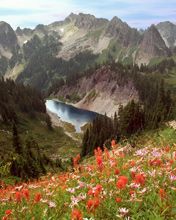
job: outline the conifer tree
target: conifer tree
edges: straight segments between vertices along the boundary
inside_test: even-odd
[[[17,127],[15,123],[13,125],[13,146],[15,150],[16,153],[18,154],[22,154],[22,148],[20,140],[18,133]]]

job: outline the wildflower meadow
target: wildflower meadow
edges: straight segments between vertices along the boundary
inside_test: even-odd
[[[80,163],[80,156],[74,157],[74,171],[61,173],[56,175],[49,175],[35,181],[20,184],[12,186],[6,186],[3,182],[0,191],[0,216],[2,220],[22,219],[43,220],[53,219],[70,220],[104,220],[108,219],[143,220],[149,219],[154,220],[172,220],[176,219],[176,145],[170,146],[163,146],[153,147],[149,146],[138,149],[131,149],[126,146],[121,146],[112,141],[112,150],[109,151],[105,148],[103,152],[99,147],[94,151],[94,156],[86,160],[86,162]]]

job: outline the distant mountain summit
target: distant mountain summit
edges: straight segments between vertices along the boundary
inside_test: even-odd
[[[1,21],[0,24],[0,55],[5,57],[9,59],[12,57],[16,50],[18,45],[17,41],[17,37],[14,31],[8,23]]]
[[[124,63],[148,64],[154,59],[158,59],[170,56],[176,45],[176,25],[170,22],[162,22],[155,26],[153,25],[144,31],[139,30],[132,28],[126,23],[116,16],[109,20],[102,18],[97,18],[93,15],[80,13],[78,14],[71,13],[65,20],[54,22],[48,25],[39,24],[33,29],[26,28],[22,29],[18,27],[15,32],[8,23],[0,22],[0,65],[1,69],[0,74],[15,79],[19,78],[26,83],[33,83],[35,80],[35,86],[48,87],[52,80],[59,78],[62,75],[69,74],[70,71],[77,72],[87,69],[96,63],[100,64],[112,59]],[[39,69],[38,64],[42,64]],[[84,63],[86,59],[88,64]],[[37,59],[41,59],[36,63]],[[41,83],[42,79],[45,82]]]
[[[157,28],[160,34],[165,42],[167,47],[171,48],[175,46],[176,46],[176,25],[168,21],[164,22],[162,22],[156,25]]]
[[[142,40],[139,45],[138,52],[136,57],[137,59],[137,63],[146,63],[154,57],[167,57],[171,55],[169,50],[166,45],[163,39],[159,33],[157,29],[153,24],[152,26],[147,29],[144,33],[142,39]]]
[[[79,13],[78,15],[73,13],[72,13],[64,20],[68,23],[73,22],[71,23],[75,23],[73,24],[80,29],[84,29],[88,30],[88,29],[90,30],[99,28],[104,25],[108,23],[108,20],[106,19],[100,18],[96,18],[95,16],[88,14]]]

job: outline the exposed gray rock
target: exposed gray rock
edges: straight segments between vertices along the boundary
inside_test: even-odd
[[[7,48],[11,50],[13,50],[17,45],[17,39],[16,35],[14,31],[8,23],[1,21],[0,24],[0,44],[3,48]]]
[[[168,21],[164,22],[162,22],[157,25],[156,26],[160,34],[165,42],[167,47],[172,48],[175,46],[176,46],[176,25]]]
[[[117,40],[118,40],[119,43],[123,45],[122,46],[128,47],[130,45],[135,45],[140,39],[140,35],[137,29],[132,28],[126,23],[122,21],[122,20],[115,16],[108,24],[105,30],[105,36],[111,37]]]
[[[157,29],[153,24],[152,26],[147,29],[144,33],[143,37],[138,49],[137,57],[138,63],[146,63],[147,64],[152,58],[157,57],[166,57],[170,55],[170,51],[169,50],[166,46],[164,41],[159,33]],[[141,61],[142,59],[142,62]]]

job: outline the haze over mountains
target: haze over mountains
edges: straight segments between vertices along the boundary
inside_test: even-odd
[[[51,82],[63,75],[69,74],[70,71],[75,72],[83,71],[96,63],[100,64],[109,60],[119,61],[123,63],[149,64],[153,60],[170,56],[174,53],[176,42],[176,25],[168,21],[160,23],[156,25],[151,25],[146,31],[140,31],[130,26],[117,17],[114,17],[111,21],[101,18],[97,18],[92,15],[81,13],[77,15],[72,13],[63,21],[58,21],[48,25],[39,25],[33,30],[28,28],[22,29],[19,26],[15,32],[7,22],[0,22],[0,75],[4,75],[8,78],[12,78],[22,82],[28,83],[41,89],[44,87],[48,88],[53,83]]]

